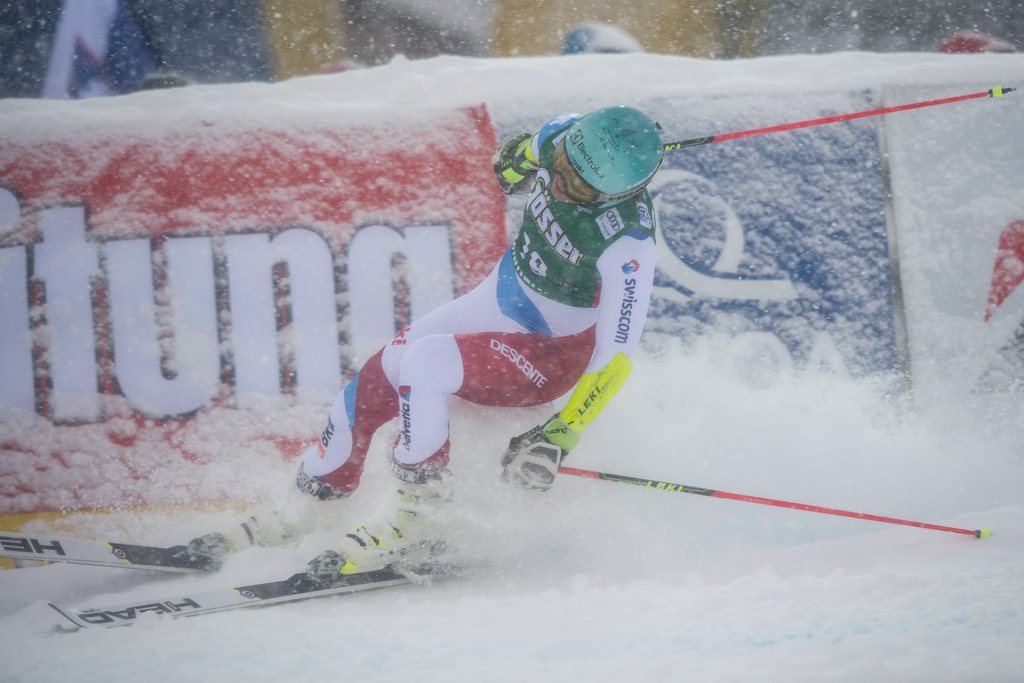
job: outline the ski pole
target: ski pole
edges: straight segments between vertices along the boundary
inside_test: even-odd
[[[755,136],[835,123],[850,120],[945,104],[986,97],[1001,98],[1005,94],[1017,89],[997,86],[989,90],[956,96],[850,113],[836,115],[743,131],[707,136],[664,144],[664,151],[674,151],[684,148]]]
[[[568,467],[559,467],[558,472],[568,475],[631,484],[670,492],[685,493],[786,508],[805,511],[908,526],[973,536],[977,538],[984,538],[991,535],[991,531],[987,529],[974,530],[945,526],[862,513],[768,498],[661,481]]]

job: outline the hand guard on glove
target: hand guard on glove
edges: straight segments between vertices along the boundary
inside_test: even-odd
[[[505,141],[494,154],[492,158],[492,163],[501,190],[506,194],[510,194],[520,191],[529,185],[536,167],[529,160],[526,155],[532,137],[531,133],[521,133]]]
[[[511,439],[508,448],[501,458],[501,463],[503,468],[502,479],[507,482],[514,483],[527,490],[548,491],[552,487],[560,464],[569,451],[578,443],[579,435],[557,415],[543,425],[537,426],[523,434]]]

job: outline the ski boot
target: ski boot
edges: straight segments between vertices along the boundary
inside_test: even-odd
[[[338,500],[347,497],[350,493],[338,491],[318,478],[307,474],[304,467],[300,464],[294,487],[289,488],[283,500],[258,506],[250,516],[236,526],[223,532],[207,534],[191,540],[187,545],[173,547],[174,557],[183,564],[210,571],[217,570],[227,556],[250,547],[272,547],[281,545],[295,537],[311,531],[317,524],[317,518],[325,516],[322,509],[318,509],[320,502]]]
[[[450,474],[446,468],[418,470],[402,466],[396,463],[393,470],[399,479],[396,489],[397,505],[390,513],[375,521],[355,526],[341,541],[337,549],[323,553],[309,564],[319,563],[326,566],[339,555],[343,561],[337,568],[337,573],[343,575],[376,570],[395,563],[415,564],[426,560],[444,548],[440,527],[435,519],[439,506],[451,499]]]
[[[308,563],[305,572],[296,574],[288,579],[289,586],[298,591],[304,592],[331,587],[343,575],[339,572],[346,560],[337,552],[328,550],[322,553]]]
[[[293,537],[292,527],[282,520],[281,516],[274,510],[268,507],[248,517],[235,527],[225,532],[209,533],[191,540],[186,545],[171,547],[175,558],[184,564],[206,571],[214,571],[219,569],[226,557],[234,553],[254,546],[269,547],[281,545]]]

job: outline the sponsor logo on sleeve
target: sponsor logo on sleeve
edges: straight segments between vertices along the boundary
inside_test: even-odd
[[[616,208],[612,208],[596,218],[597,225],[605,239],[610,239],[624,228],[624,223],[619,212]]]
[[[627,277],[624,281],[625,288],[620,306],[620,312],[615,335],[615,343],[626,344],[630,338],[633,309],[636,302],[636,293],[637,279]],[[636,271],[640,265],[633,260],[623,266],[623,271],[628,274]],[[627,266],[634,269],[627,271]]]
[[[641,225],[649,229],[653,228],[653,218],[648,206],[646,203],[637,201],[636,204],[637,211]]]

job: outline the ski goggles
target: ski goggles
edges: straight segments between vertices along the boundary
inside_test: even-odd
[[[569,199],[580,204],[590,204],[598,202],[601,193],[583,180],[571,163],[565,150],[565,140],[559,143],[554,152],[552,163],[552,170],[563,182],[563,187],[560,188]]]
[[[563,139],[554,150],[552,161],[552,171],[564,181],[564,194],[575,203],[584,204],[604,204],[619,201],[639,193],[643,189],[644,185],[637,187],[625,192],[614,194],[603,193],[584,181],[570,161],[565,150],[565,140]]]

